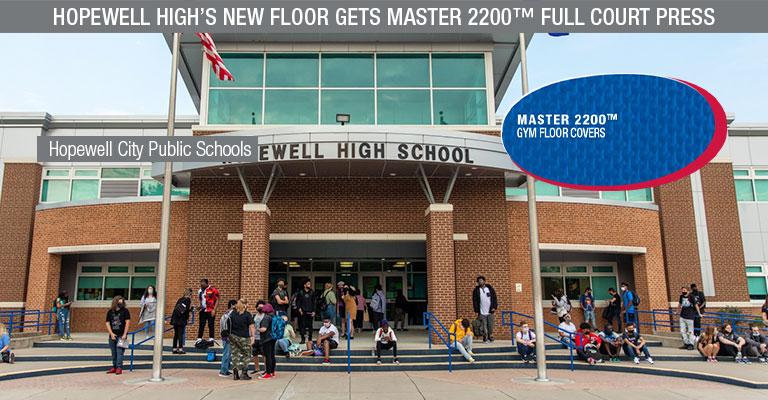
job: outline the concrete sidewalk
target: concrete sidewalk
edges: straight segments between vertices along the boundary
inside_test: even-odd
[[[188,370],[169,370],[164,374],[175,381],[158,384],[152,384],[142,381],[151,374],[147,371],[120,376],[92,373],[15,380],[2,383],[0,395],[4,400],[71,399],[83,400],[130,399],[155,400],[181,399],[190,400],[203,399],[208,400],[253,398],[276,399],[308,399],[315,400],[338,399],[415,400],[434,399],[445,400],[479,398],[484,400],[562,398],[570,400],[594,399],[633,399],[666,400],[691,399],[702,400],[731,398],[743,400],[768,399],[768,391],[745,389],[716,383],[650,376],[588,371],[550,371],[550,376],[562,382],[555,384],[531,383],[529,379],[536,373],[531,370],[495,370],[448,372],[416,372],[346,373],[279,373],[276,379],[268,381],[236,381],[220,378],[210,371]],[[138,379],[142,383],[128,383]]]

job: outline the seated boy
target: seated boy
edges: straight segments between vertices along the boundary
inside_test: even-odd
[[[612,324],[605,325],[604,330],[598,334],[602,340],[602,344],[599,350],[600,354],[607,356],[611,362],[616,362],[620,361],[619,355],[620,355],[623,339],[621,335],[614,331]]]
[[[323,365],[330,365],[330,350],[336,349],[339,343],[338,341],[339,333],[336,327],[331,322],[327,317],[323,319],[323,325],[319,330],[319,335],[316,342],[308,341],[307,344],[307,352],[313,352],[313,345],[320,349],[324,357]]]
[[[382,320],[380,326],[375,333],[377,365],[381,365],[381,351],[392,349],[393,353],[393,364],[400,364],[397,355],[397,338],[394,331],[389,326],[387,320]]]
[[[648,363],[653,364],[654,362],[647,348],[644,338],[636,331],[635,324],[631,322],[629,322],[622,337],[624,342],[623,347],[624,353],[631,358],[632,358],[635,364],[639,364],[639,359],[638,355],[642,352],[645,356]]]
[[[603,361],[599,357],[598,350],[602,344],[602,339],[592,331],[591,325],[587,322],[582,322],[574,340],[578,357],[592,365]]]
[[[749,334],[745,337],[746,343],[745,353],[747,356],[758,357],[759,362],[764,363],[768,362],[768,348],[767,350],[768,340],[765,335],[761,334],[759,327],[753,324],[749,324],[750,329]]]
[[[520,321],[521,330],[517,332],[515,336],[516,342],[517,350],[524,362],[527,363],[536,359],[536,335],[530,328],[526,321]]]

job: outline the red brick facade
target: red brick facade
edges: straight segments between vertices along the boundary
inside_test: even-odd
[[[35,207],[38,202],[42,170],[40,165],[33,163],[5,163],[3,185],[0,200],[0,274],[3,278],[4,287],[0,294],[0,302],[24,302],[35,212]]]
[[[197,288],[202,277],[220,290],[222,303],[242,296],[253,302],[268,295],[269,233],[351,233],[426,234],[429,308],[447,324],[457,317],[473,318],[471,295],[477,275],[484,275],[499,295],[499,309],[532,313],[527,203],[505,200],[503,178],[458,178],[449,202],[454,209],[424,213],[430,207],[415,178],[320,178],[280,177],[266,209],[243,211],[247,201],[238,178],[233,177],[210,177],[193,174],[189,201],[173,202],[167,292],[168,312],[186,287]],[[631,256],[635,289],[643,301],[641,308],[666,308],[678,284],[697,278],[699,269],[695,236],[691,242],[692,206],[688,179],[657,189],[656,196],[662,211],[639,207],[560,202],[539,202],[540,243],[621,246],[646,249]],[[157,201],[55,208],[35,212],[28,279],[12,300],[24,301],[23,286],[27,286],[27,309],[48,309],[60,286],[62,256],[48,253],[48,247],[159,242],[160,205]],[[731,243],[740,237],[733,185],[718,192],[716,183],[728,179],[719,166],[708,167],[701,171],[707,204],[731,211],[708,213],[710,228],[710,243]],[[742,261],[725,261],[734,255],[713,244],[713,262],[716,272],[723,267],[731,276],[737,272],[744,282],[728,283],[724,275],[717,275],[719,300],[742,299],[746,292]],[[102,330],[104,308],[74,308],[72,320],[74,331]],[[429,179],[436,198],[442,199],[448,179]],[[248,183],[258,198],[266,185],[265,178],[252,178]],[[498,315],[496,319],[496,337],[509,336]],[[231,233],[242,234],[242,241],[227,239]],[[467,240],[453,241],[453,234],[467,235]],[[39,186],[40,168],[35,166],[37,180],[34,189]],[[6,189],[0,211],[7,206]],[[188,329],[188,336],[196,335],[196,329]]]

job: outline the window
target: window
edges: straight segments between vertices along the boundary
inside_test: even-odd
[[[552,185],[542,181],[536,180],[536,190],[537,196],[556,196],[586,198],[599,198],[605,200],[628,202],[653,203],[653,190],[649,188],[629,191],[611,191],[593,192],[567,189]],[[507,197],[514,196],[524,196],[528,193],[525,187],[506,187],[505,192]],[[589,194],[589,196],[584,195]]]
[[[550,300],[556,289],[564,289],[569,300],[577,301],[580,295],[584,293],[586,287],[591,287],[596,300],[606,300],[610,298],[607,292],[608,288],[617,288],[618,279],[617,274],[617,265],[613,263],[567,263],[563,264],[542,264],[541,268],[543,295],[543,299]]]
[[[40,201],[44,203],[85,201],[102,198],[131,197],[140,196],[162,196],[163,184],[152,179],[150,168],[111,168],[84,168],[48,169],[44,170],[41,190]],[[189,196],[189,188],[180,188],[172,187],[172,195],[179,196]]]
[[[748,292],[751,300],[764,300],[768,294],[768,285],[766,279],[768,279],[768,264],[758,265],[760,264],[755,264],[746,266],[748,288]]]
[[[768,201],[768,169],[744,168],[734,169],[734,182],[737,201],[741,202]]]
[[[441,54],[419,53],[329,53],[223,53],[224,62],[233,63],[234,82],[222,83],[213,76],[209,78],[207,113],[207,124],[238,124],[242,125],[281,124],[336,124],[336,114],[351,114],[351,124],[381,125],[487,125],[489,116],[485,70],[485,55],[481,53],[457,53]]]
[[[145,289],[148,285],[155,285],[156,281],[156,265],[117,263],[105,263],[98,265],[89,263],[78,265],[77,276],[76,301],[110,301],[115,296],[120,295],[129,300],[139,300],[143,294]]]

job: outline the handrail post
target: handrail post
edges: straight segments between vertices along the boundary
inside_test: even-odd
[[[571,371],[574,371],[574,364],[573,349],[575,345],[574,338],[575,340],[574,334],[569,332],[569,336],[570,340],[569,346],[570,368]]]
[[[9,322],[9,336],[12,336],[13,332],[13,326],[14,316],[14,312],[12,312],[10,313]]]
[[[426,313],[425,312],[424,317],[424,318],[427,323],[428,333],[428,349],[430,349],[431,351],[432,345],[432,330],[431,321],[428,314]]]
[[[134,359],[135,339],[135,333],[131,333],[131,343],[130,347],[131,351],[130,356],[130,366],[129,370],[132,372],[134,369]]]
[[[47,326],[48,328],[47,333],[50,337],[51,333],[52,321],[52,316],[53,312],[49,312],[51,313],[48,313],[48,320]]]
[[[40,309],[36,310],[37,317],[36,328],[37,331],[40,331]]]
[[[453,349],[458,347],[456,346],[457,340],[457,336],[454,332],[453,337],[453,347],[452,349],[450,345],[448,347],[449,356],[449,360],[448,365],[449,373],[452,373],[452,359]],[[450,343],[450,336],[449,337],[449,343]]]
[[[351,325],[351,312],[347,312],[347,327],[348,331],[346,337],[347,335],[347,373],[350,374],[351,372],[351,337],[350,333],[352,330],[350,329]]]

